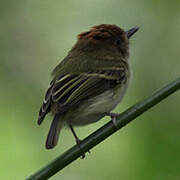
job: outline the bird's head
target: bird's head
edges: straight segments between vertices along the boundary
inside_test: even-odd
[[[129,40],[132,35],[136,32],[137,32],[139,28],[137,27],[131,29],[127,31],[125,31],[119,27],[115,25],[103,24],[92,27],[89,31],[82,33],[78,35],[78,42],[77,42],[72,50],[75,51],[79,51],[91,54],[93,56],[105,58],[115,58],[120,57],[127,58],[129,54]]]

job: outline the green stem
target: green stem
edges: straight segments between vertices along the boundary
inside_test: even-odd
[[[82,151],[86,152],[98,144],[118,130],[118,129],[114,127],[112,121],[111,121],[106,124],[84,139],[81,143],[81,151],[77,145],[76,145],[71,148],[44,167],[28,178],[26,179],[29,180],[42,180],[50,178],[52,176],[59,171],[78,158],[82,155]],[[149,109],[176,91],[180,89],[180,78],[178,78],[161,89],[155,92],[154,94],[138,103],[134,105],[125,111],[117,117],[117,124],[119,129],[123,127],[127,124],[133,120],[138,116],[142,114]]]

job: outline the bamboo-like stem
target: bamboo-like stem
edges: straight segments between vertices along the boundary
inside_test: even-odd
[[[82,155],[82,151],[86,152],[91,149],[95,146],[114,133],[119,130],[113,125],[112,121],[111,121],[106,124],[84,139],[81,143],[81,151],[77,145],[74,146],[68,150],[44,167],[28,178],[26,179],[29,180],[44,180],[49,178],[59,171],[78,158]],[[154,106],[167,97],[176,91],[180,89],[180,78],[179,78],[157,91],[152,95],[138,103],[134,105],[122,113],[117,117],[117,125],[119,129],[120,129],[133,120],[138,116],[142,114],[149,109]]]

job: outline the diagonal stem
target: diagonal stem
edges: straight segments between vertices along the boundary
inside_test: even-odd
[[[161,89],[157,91],[152,95],[146,98],[140,102],[134,105],[119,115],[116,119],[117,123],[117,127],[120,129],[140,115],[142,114],[149,109],[154,106],[167,97],[172,94],[176,91],[180,89],[180,76],[179,78],[170,83]],[[62,169],[81,156],[81,151],[77,145],[75,145],[47,165],[28,178],[26,179],[29,180],[42,180],[50,178],[52,176]],[[109,122],[81,141],[81,149],[85,152],[92,148],[117,131],[118,131],[118,129],[114,127],[114,126],[111,120],[110,122]]]

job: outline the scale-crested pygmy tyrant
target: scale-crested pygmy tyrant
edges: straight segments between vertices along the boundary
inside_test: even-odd
[[[129,58],[129,38],[139,29],[136,27],[126,31],[115,25],[102,24],[93,27],[89,31],[79,34],[77,43],[73,47],[68,54],[55,68],[52,73],[53,78],[46,93],[45,98],[39,113],[38,124],[41,124],[47,113],[51,112],[54,117],[46,141],[46,148],[50,149],[56,146],[60,132],[63,126],[68,126],[71,130],[75,138],[78,146],[80,142],[73,129],[74,126],[81,126],[96,122],[105,116],[110,116],[112,119],[115,126],[116,126],[116,114],[111,112],[120,102],[125,94],[130,76],[130,70],[128,56]]]

